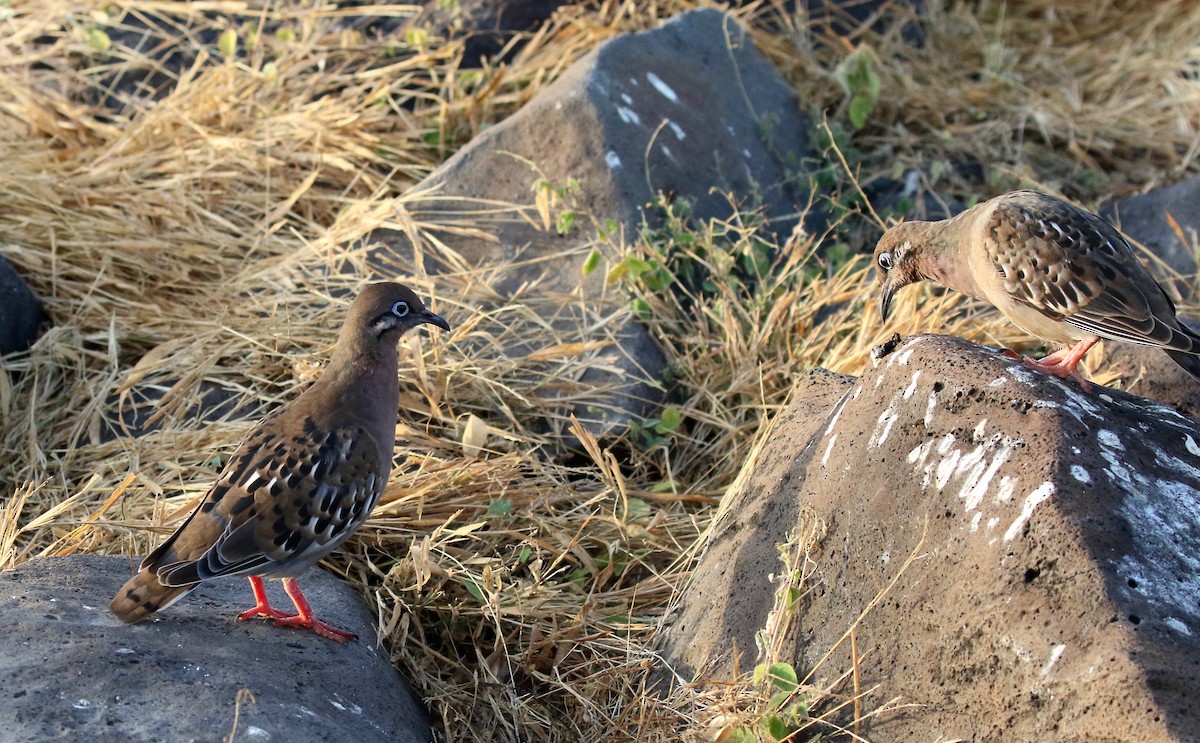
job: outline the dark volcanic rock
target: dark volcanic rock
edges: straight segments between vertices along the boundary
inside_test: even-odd
[[[1200,175],[1170,186],[1110,203],[1100,210],[1101,215],[1118,226],[1127,235],[1142,244],[1185,280],[1176,283],[1176,287],[1185,298],[1193,295],[1197,266],[1195,248],[1200,230]],[[1150,268],[1161,278],[1165,273],[1152,264]]]
[[[1161,350],[1143,346],[1107,341],[1103,344],[1104,354],[1096,369],[1119,374],[1124,387],[1130,392],[1171,406],[1183,414],[1200,419],[1200,380],[1195,379]],[[1180,318],[1194,328],[1198,326],[1188,318]]]
[[[415,25],[428,27],[432,33],[453,38],[462,36],[465,40],[461,66],[465,68],[478,68],[486,58],[494,63],[509,59],[523,47],[521,43],[510,43],[522,32],[529,31],[550,18],[559,7],[566,4],[566,0],[461,0],[449,4],[432,0],[425,3],[421,16],[415,21]]]
[[[806,135],[810,127],[782,77],[756,49],[734,17],[711,8],[679,15],[656,30],[613,38],[579,61],[510,118],[483,132],[415,188],[404,204],[409,222],[421,225],[426,242],[416,256],[408,232],[384,231],[371,236],[386,246],[374,250],[372,259],[382,276],[416,265],[433,274],[495,266],[489,287],[499,306],[521,291],[590,300],[606,293],[602,270],[582,279],[579,264],[595,241],[594,229],[577,229],[564,235],[542,224],[532,209],[489,220],[502,204],[529,204],[539,180],[559,187],[577,181],[574,211],[611,222],[627,236],[635,235],[644,219],[656,223],[659,214],[646,208],[660,192],[690,201],[696,218],[726,218],[731,214],[730,199],[744,206],[760,205],[776,232],[789,233],[809,196],[797,168],[811,156]],[[614,404],[611,392],[571,405],[577,416],[598,430],[623,423],[625,415],[643,416],[663,394],[654,384],[666,362],[640,323],[614,330],[621,340],[614,370],[595,369],[579,383],[582,390],[619,388]],[[599,420],[593,410],[626,411]],[[508,356],[524,355],[522,348],[507,348]],[[599,337],[615,329],[596,328]]]
[[[665,656],[683,679],[728,677],[736,648],[744,671],[755,663],[756,632],[769,627],[764,642],[819,688],[831,683],[849,699],[851,668],[857,668],[864,712],[896,697],[905,709],[873,719],[861,732],[871,740],[1200,740],[1200,709],[1194,701],[1200,670],[1200,425],[1169,408],[1102,387],[1092,395],[962,339],[927,335],[908,338],[856,380],[815,373],[775,423],[760,453],[728,498],[667,635]],[[790,544],[800,579],[796,605],[776,604],[794,584],[769,577],[785,574],[776,545]],[[852,662],[847,632],[854,626],[858,657]]]
[[[0,652],[0,738],[16,741],[219,741],[234,733],[235,741],[432,741],[434,736],[421,704],[391,667],[387,653],[376,646],[375,630],[359,597],[345,584],[320,570],[309,570],[302,582],[319,616],[360,636],[344,647],[311,633],[277,628],[261,621],[237,622],[234,615],[252,604],[248,583],[238,578],[205,585],[153,620],[127,627],[108,613],[107,604],[137,562],[121,557],[76,556],[31,560],[0,576],[6,639]],[[276,584],[275,589],[282,608],[291,606]]]
[[[45,317],[42,305],[13,267],[4,257],[0,254],[0,355],[28,349],[37,338],[38,329]]]

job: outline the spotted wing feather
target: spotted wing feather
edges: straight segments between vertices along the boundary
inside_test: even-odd
[[[188,540],[189,532],[197,520],[218,525],[211,536],[197,535],[207,546],[200,555],[155,566],[155,554],[146,559],[164,585],[185,585],[216,577],[257,575],[276,577],[295,576],[330,552],[364,522],[380,495],[388,477],[380,446],[362,427],[319,429],[306,419],[300,432],[286,433],[279,428],[261,427],[242,444],[209,494],[188,520],[159,551],[171,549],[171,542]]]
[[[1172,302],[1141,264],[1125,239],[1103,219],[1066,203],[1034,192],[1020,192],[996,206],[987,223],[985,247],[1009,294],[1048,316],[1102,337],[1138,344],[1188,351],[1200,350],[1200,339],[1178,323]]]

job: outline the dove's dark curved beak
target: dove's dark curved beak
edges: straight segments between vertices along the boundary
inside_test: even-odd
[[[420,316],[420,322],[434,325],[445,331],[450,331],[450,326],[442,317],[428,310],[424,310]]]
[[[882,292],[879,301],[879,312],[881,321],[886,321],[889,315],[893,297],[898,288],[896,285],[889,281],[884,281],[882,288]]]

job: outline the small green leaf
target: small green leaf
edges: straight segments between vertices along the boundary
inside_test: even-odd
[[[645,501],[639,498],[633,497],[629,497],[627,504],[626,522],[631,522],[648,517],[652,510],[650,505]]]
[[[565,235],[573,229],[576,219],[576,214],[572,211],[567,210],[559,213],[556,220],[556,231],[561,235]]]
[[[645,450],[649,451],[650,450],[661,447],[665,447],[670,443],[666,438],[659,436],[648,437],[645,443]]]
[[[661,267],[645,274],[643,278],[643,282],[648,290],[655,292],[663,292],[670,286],[671,280],[671,276],[669,272]]]
[[[866,97],[860,96],[854,96],[851,100],[849,105],[848,112],[849,118],[852,125],[856,130],[861,129],[865,126],[874,107],[874,102]]]
[[[522,545],[518,553],[518,561],[522,564],[527,564],[533,552],[531,548],[527,545]]]
[[[102,29],[95,27],[88,27],[85,32],[88,45],[93,49],[102,53],[106,53],[110,50],[112,42],[107,33]]]
[[[761,684],[766,678],[769,667],[766,663],[762,663],[755,666],[753,673],[753,683],[757,685]]]
[[[679,408],[675,406],[669,406],[662,411],[659,422],[654,429],[661,434],[665,434],[677,430],[682,421],[682,414]]]
[[[653,264],[646,260],[628,254],[611,270],[606,278],[607,283],[612,284],[626,278],[636,282],[644,274],[654,268]]]
[[[759,629],[755,634],[755,644],[759,655],[764,654],[768,645],[765,630]],[[761,683],[765,675],[767,667],[766,664],[759,664],[754,671],[754,682],[756,685]]]
[[[766,673],[773,687],[785,692],[791,693],[799,686],[796,673],[794,669],[790,664],[782,662],[772,664],[767,670]]]
[[[267,81],[272,82],[277,80],[279,72],[277,64],[274,62],[267,62],[262,69],[262,73]]]
[[[781,691],[773,694],[767,705],[767,709],[771,711],[779,711],[789,700],[792,695],[788,692]]]
[[[624,260],[629,265],[628,272],[631,279],[636,280],[654,268],[654,264],[647,260],[628,255]]]
[[[875,57],[868,47],[861,46],[845,58],[835,69],[835,76],[845,92],[850,95],[865,94],[875,99],[880,94],[881,84],[876,68]]]
[[[645,320],[649,320],[652,315],[651,309],[649,304],[645,299],[637,298],[630,301],[630,306],[639,319]]]
[[[238,48],[238,34],[236,30],[232,28],[226,28],[220,35],[218,41],[218,48],[224,57],[229,58],[235,56]]]
[[[742,727],[733,731],[730,737],[730,743],[756,743],[757,737],[751,728],[747,727]]]
[[[788,707],[788,712],[796,718],[805,718],[809,716],[808,702],[807,698],[803,696],[795,696],[793,700],[793,704]]]
[[[585,259],[581,270],[583,275],[587,276],[594,272],[599,265],[602,255],[598,249],[593,248]]]
[[[766,276],[770,270],[771,262],[771,250],[769,246],[763,243],[755,243],[751,250],[750,254],[754,265],[753,270],[760,278]]]
[[[258,29],[256,25],[250,22],[242,23],[241,32],[245,40],[245,45],[248,51],[253,51],[256,47],[258,43]]]
[[[780,716],[771,714],[763,717],[763,724],[768,734],[775,740],[783,740],[789,736],[793,731],[791,727]]]
[[[482,589],[478,583],[473,580],[468,580],[464,582],[464,586],[473,597],[481,604],[486,603],[486,600]]]
[[[414,47],[421,48],[425,47],[428,42],[428,32],[419,28],[408,28],[404,34],[404,39],[407,44]]]
[[[293,28],[283,27],[276,30],[275,34],[277,39],[282,42],[289,43],[295,42],[298,37],[296,32]]]
[[[513,508],[511,502],[506,499],[498,499],[490,503],[488,511],[489,515],[498,516],[502,516],[511,515]]]

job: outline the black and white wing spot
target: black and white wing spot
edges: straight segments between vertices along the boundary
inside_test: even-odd
[[[281,454],[277,441],[260,441],[255,449],[246,450],[222,480],[231,483],[215,510],[224,520],[224,529],[211,547],[185,570],[181,565],[164,566],[165,572],[192,573],[198,580],[231,575],[295,575],[336,547],[362,523],[379,496],[387,476],[380,463],[386,462],[374,440],[357,427],[323,430],[308,426],[304,435],[287,438]]]
[[[298,471],[289,475],[288,497],[279,498],[282,515],[272,520],[271,529],[263,534],[265,551],[274,561],[282,563],[314,561],[330,551],[359,527],[382,490],[386,474],[380,471],[381,456],[375,443],[359,427],[325,431],[308,428],[308,436],[310,444],[297,464]]]

